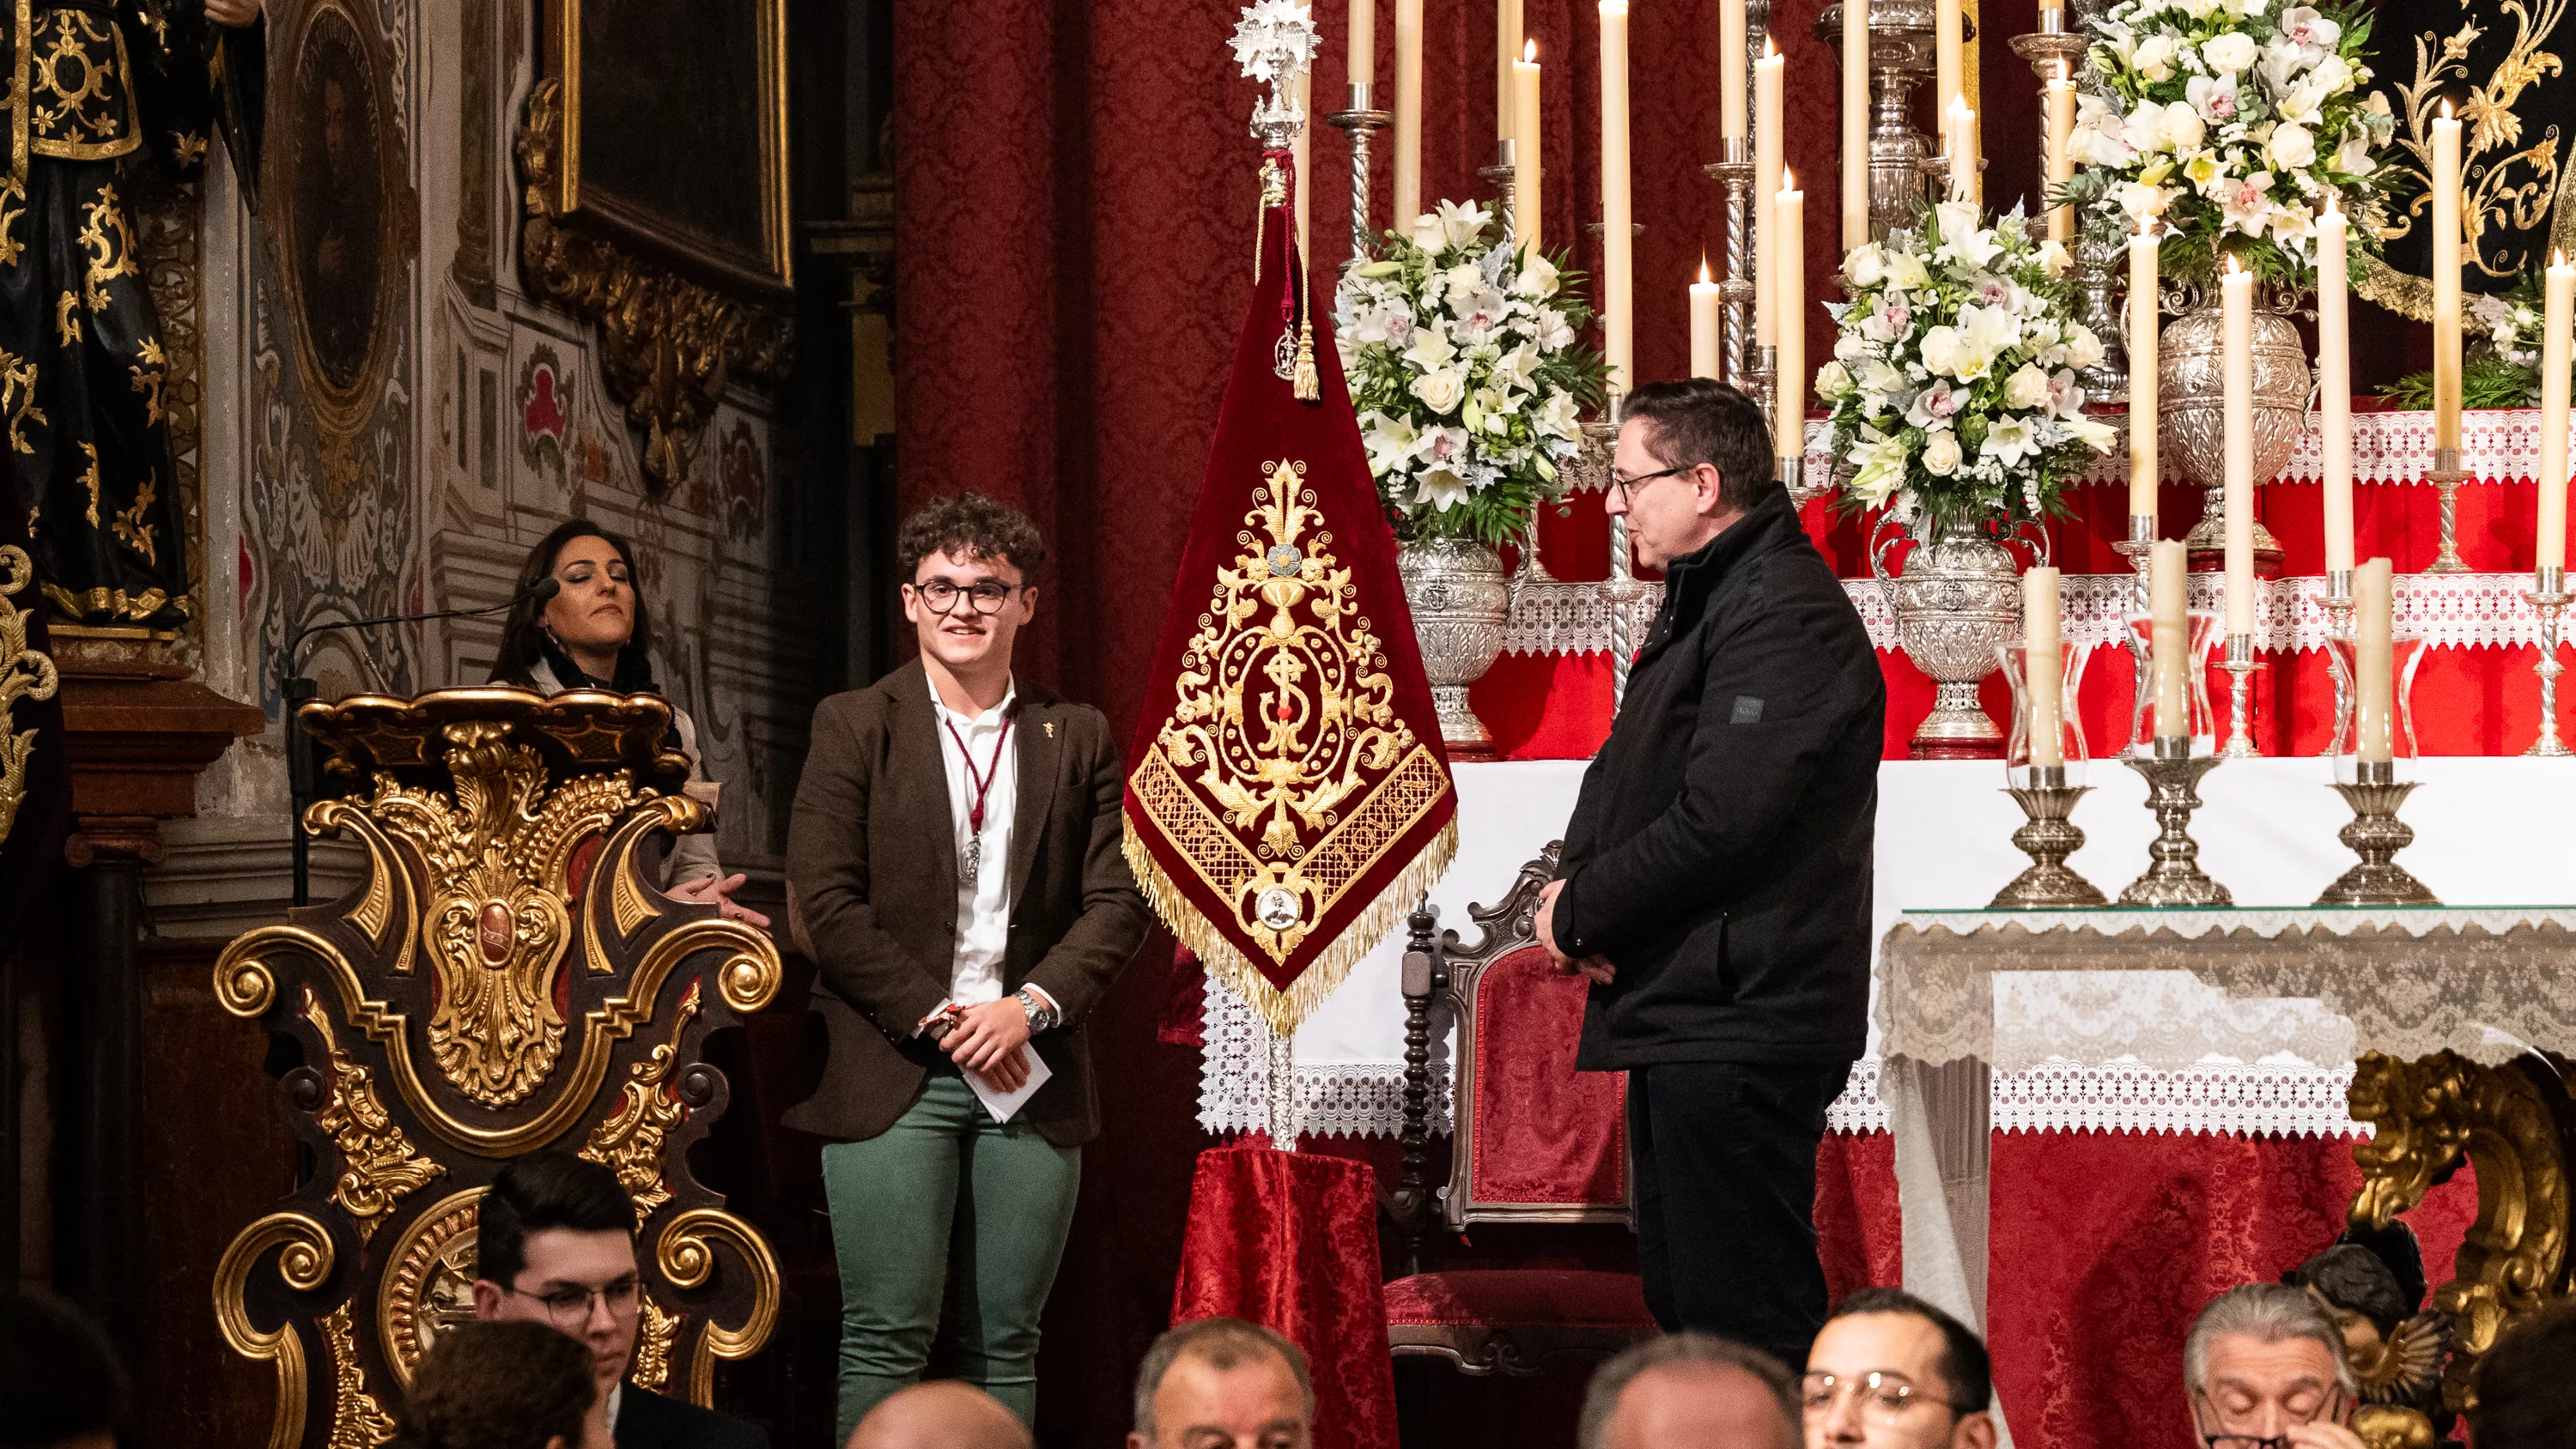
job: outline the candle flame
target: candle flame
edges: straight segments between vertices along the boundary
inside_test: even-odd
[[[1764,39],[1763,59],[1768,60],[1777,58],[1779,54],[1774,38],[1766,32]]]
[[[2448,121],[2453,118],[2452,104],[2447,98],[2441,102],[2441,108],[2439,120]]]
[[[2562,268],[2567,265],[2564,249],[2553,249],[2552,264],[2553,269]]]
[[[2325,198],[2323,216],[2331,217],[2340,215],[2339,199],[2337,195],[2330,191]]]
[[[2243,268],[2238,257],[2231,253],[2227,259],[2227,272],[2231,277],[2242,274]]]
[[[1796,184],[1793,171],[1784,165],[1782,171],[1780,194],[1785,195],[1795,192]]]
[[[1704,286],[1712,283],[1712,275],[1710,265],[1704,252],[1699,271],[1699,284]]]
[[[1534,37],[1525,41],[1524,55],[1523,60],[1527,63],[1536,63],[1536,50]]]

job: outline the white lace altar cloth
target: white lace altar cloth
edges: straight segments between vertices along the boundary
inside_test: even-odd
[[[2434,415],[2428,411],[2357,412],[2351,420],[2354,480],[2367,483],[2424,483],[2434,460]],[[2476,479],[2494,481],[2529,478],[2536,470],[2541,415],[2538,409],[2471,410],[2462,414],[2461,467]],[[2316,483],[2323,474],[2321,413],[2312,411],[2282,472],[2270,481],[2275,484]],[[2081,481],[2090,484],[2125,486],[2130,476],[2125,440],[2110,453],[2094,459]],[[1811,476],[1826,476],[1831,465],[1829,424],[1812,418],[1806,423],[1805,466]],[[2168,444],[2158,452],[2162,477],[2176,482],[2187,479],[2179,449]],[[2125,416],[2105,413],[2102,420],[2124,430]]]
[[[2433,648],[2520,647],[2539,644],[2538,614],[2524,599],[2533,583],[2530,574],[2418,574],[2399,574],[2394,581],[2395,624],[2402,637],[2420,638]],[[1506,626],[1505,650],[1532,655],[1607,653],[1612,649],[1612,609],[1597,583],[1547,582],[1522,587]],[[2263,653],[2322,650],[2329,634],[2325,579],[2314,575],[2257,580],[2256,646]],[[2121,642],[2135,597],[2134,573],[2067,574],[2061,579],[2064,638],[2089,650]],[[1842,585],[1879,651],[1892,652],[1902,647],[1897,622],[1876,579],[1845,579]],[[2186,578],[2190,608],[2218,612],[2224,609],[2224,576],[2202,571]],[[1643,640],[1661,600],[1661,584],[1649,583],[1632,609],[1632,639]]]

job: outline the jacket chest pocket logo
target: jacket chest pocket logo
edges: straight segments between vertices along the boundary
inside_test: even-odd
[[[1739,695],[1734,699],[1730,717],[1730,725],[1757,725],[1761,720],[1765,701],[1759,697]]]

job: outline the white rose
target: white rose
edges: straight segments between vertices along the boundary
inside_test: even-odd
[[[2161,147],[2179,154],[2199,147],[2206,134],[2206,125],[2200,113],[2187,103],[2166,107],[2161,118],[2158,140]]]
[[[2275,127],[2266,146],[2266,154],[2276,170],[2291,171],[2305,168],[2315,160],[2316,150],[2313,134],[2304,127],[2293,124],[2283,124]]]
[[[1814,384],[1816,395],[1830,402],[1839,402],[1853,394],[1854,386],[1851,376],[1841,362],[1829,362],[1817,372]]]
[[[2053,239],[2044,241],[2038,252],[2038,259],[2046,274],[2052,279],[2062,278],[2072,266],[2071,257],[2064,245]]]
[[[1512,289],[1518,295],[1535,299],[1545,299],[1555,294],[1559,285],[1559,272],[1545,256],[1533,252],[1522,263],[1519,275]]]
[[[1844,266],[1844,277],[1855,288],[1868,288],[1876,286],[1887,276],[1885,257],[1877,243],[1866,243],[1848,253]]]
[[[1437,414],[1449,414],[1457,408],[1465,395],[1465,379],[1458,369],[1442,368],[1425,374],[1412,381],[1410,391]]]
[[[2130,62],[2148,81],[2160,83],[2170,79],[2174,73],[2173,64],[2177,51],[2176,41],[2169,34],[2157,33],[2139,41]]]
[[[1437,275],[1437,280],[1445,295],[1447,302],[1453,307],[1464,307],[1479,293],[1486,289],[1482,272],[1475,264],[1462,262]]]
[[[2035,408],[2045,402],[2049,393],[2049,380],[2047,375],[2034,365],[2024,364],[2008,377],[2005,384],[2005,400],[2008,406],[2019,409]]]
[[[1416,246],[1426,251],[1436,252],[1442,248],[1446,239],[1446,232],[1438,215],[1431,213],[1422,213],[1415,218],[1409,230],[1409,240]]]
[[[1955,473],[1963,460],[1962,450],[1953,432],[1946,428],[1929,433],[1922,455],[1923,465],[1927,471],[1937,476],[1947,477]]]
[[[2321,97],[2338,93],[2351,84],[2354,78],[2351,66],[2338,55],[2329,54],[2317,64],[2308,77],[2308,82],[2321,88]]]
[[[2155,101],[2147,100],[2139,103],[2123,122],[2121,139],[2128,148],[2138,152],[2154,151],[2162,144],[2164,107]]]
[[[2103,343],[2095,333],[2081,324],[2069,326],[2065,341],[2066,363],[2079,370],[2092,367],[2104,359],[2105,353]]]
[[[1964,339],[1956,328],[1946,325],[1934,326],[1923,334],[1919,350],[1922,364],[1934,374],[1953,375],[1967,354]]]
[[[2228,74],[2240,73],[2252,67],[2259,57],[2260,48],[2252,36],[2241,31],[2229,31],[2202,43],[2199,48],[2200,57],[2216,71]]]

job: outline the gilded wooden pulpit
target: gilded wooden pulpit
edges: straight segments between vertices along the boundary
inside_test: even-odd
[[[479,1194],[508,1158],[555,1146],[612,1166],[634,1200],[645,1298],[633,1382],[706,1405],[716,1360],[757,1352],[776,1321],[780,1274],[764,1239],[688,1173],[687,1151],[726,1109],[727,1082],[699,1057],[705,1035],[769,1004],[780,983],[780,958],[765,935],[658,889],[664,839],[711,825],[710,811],[680,791],[687,772],[665,703],[651,696],[484,687],[306,705],[300,720],[326,754],[324,795],[306,816],[315,832],[353,837],[370,861],[365,883],[345,898],[240,936],[217,962],[215,988],[226,1009],[299,1046],[303,1062],[281,1078],[284,1105],[309,1158],[301,1187],[233,1240],[212,1285],[220,1329],[237,1353],[274,1364],[278,1388],[271,1449],[345,1449],[382,1442],[413,1367],[442,1330],[470,1317]]]

